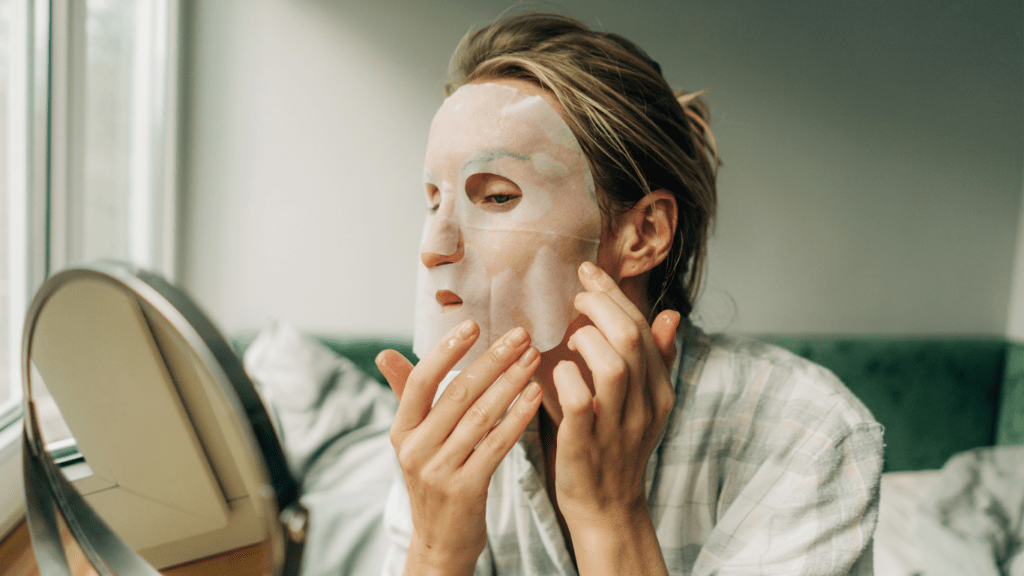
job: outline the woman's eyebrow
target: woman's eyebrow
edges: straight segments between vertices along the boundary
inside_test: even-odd
[[[466,171],[471,169],[491,162],[502,157],[509,157],[516,160],[523,161],[528,161],[532,158],[528,155],[516,153],[504,148],[492,148],[474,154],[467,158],[462,165],[461,170]]]

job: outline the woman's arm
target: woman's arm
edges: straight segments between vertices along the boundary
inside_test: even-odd
[[[757,468],[742,490],[722,513],[695,560],[692,571],[693,576],[729,574],[799,575],[832,576],[851,575],[866,576],[872,574],[872,539],[878,515],[879,489],[883,447],[881,426],[874,422],[863,422],[853,426],[842,436],[812,451],[801,446],[780,444],[775,455]],[[807,451],[802,455],[787,460],[781,457],[788,450],[790,454]],[[814,430],[821,437],[824,430]]]
[[[434,406],[430,406],[440,382],[479,337],[479,326],[468,320],[454,329],[414,367],[396,351],[383,351],[376,362],[399,398],[399,406],[390,436],[400,464],[410,500],[413,528],[404,574],[438,574],[449,575],[470,574],[486,542],[485,509],[488,485],[496,468],[521,435],[541,404],[540,385],[528,383],[539,362],[539,353],[529,345],[529,335],[520,328],[510,331],[448,385]]]
[[[612,278],[595,265],[585,264],[580,269],[580,279],[586,290],[576,298],[576,308],[594,324],[578,329],[569,339],[569,348],[581,355],[593,379],[589,386],[576,363],[562,361],[553,373],[564,418],[558,428],[555,464],[557,502],[570,531],[580,574],[668,574],[648,509],[645,488],[645,471],[651,454],[661,435],[676,398],[670,375],[675,356],[675,333],[681,317],[673,311],[662,312],[650,326],[638,308],[624,295]]]

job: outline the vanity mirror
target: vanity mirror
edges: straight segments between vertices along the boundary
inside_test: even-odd
[[[122,264],[106,262],[62,271],[49,278],[37,292],[26,318],[22,354],[25,399],[24,468],[27,517],[35,553],[42,576],[71,575],[66,547],[78,548],[101,575],[155,575],[160,570],[250,546],[260,556],[264,573],[289,576],[298,572],[308,520],[266,409],[230,346],[189,297],[157,276]]]

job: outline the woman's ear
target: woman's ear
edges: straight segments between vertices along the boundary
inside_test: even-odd
[[[678,211],[675,196],[662,188],[652,192],[644,197],[629,210],[617,216],[610,231],[610,237],[606,238],[610,252],[601,254],[605,261],[601,267],[620,282],[625,279],[639,276],[649,271],[666,259],[671,248],[677,225]]]

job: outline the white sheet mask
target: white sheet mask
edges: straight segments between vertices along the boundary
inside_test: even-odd
[[[428,213],[423,232],[417,291],[414,352],[422,358],[450,329],[467,319],[474,319],[481,328],[481,337],[455,369],[463,369],[506,332],[519,325],[531,334],[533,345],[543,352],[558,346],[576,314],[572,300],[582,289],[576,270],[585,261],[596,261],[601,232],[601,218],[590,168],[582,150],[565,121],[542,96],[527,94],[510,86],[488,83],[465,85],[445,100],[432,122],[424,172],[429,203],[437,209]]]

